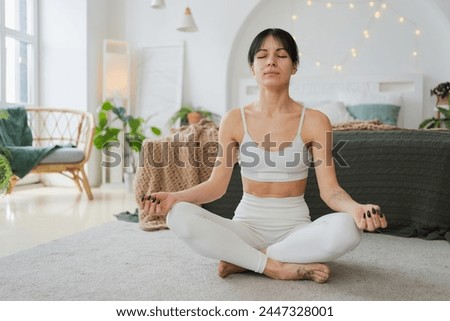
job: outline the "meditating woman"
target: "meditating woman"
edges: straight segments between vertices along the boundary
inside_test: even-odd
[[[248,270],[263,274],[273,279],[292,280],[307,279],[322,283],[329,279],[330,269],[325,263],[334,260],[355,248],[360,242],[364,230],[372,231],[387,226],[387,222],[378,205],[356,203],[340,186],[336,177],[332,156],[331,125],[327,117],[321,112],[306,108],[289,97],[290,78],[297,72],[299,61],[297,45],[289,33],[280,29],[267,29],[258,34],[250,46],[248,60],[252,73],[259,86],[259,99],[246,106],[228,111],[224,116],[220,126],[218,140],[220,151],[211,175],[208,180],[194,187],[174,193],[160,192],[142,196],[141,209],[146,215],[165,215],[169,228],[193,249],[204,256],[220,260],[218,270],[221,277]],[[210,202],[224,195],[232,174],[236,148],[238,152],[244,193],[232,220],[223,218],[196,205]],[[304,199],[309,163],[312,156],[321,198],[335,212],[311,221],[308,207]]]

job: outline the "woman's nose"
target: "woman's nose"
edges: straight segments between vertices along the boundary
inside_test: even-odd
[[[275,66],[276,64],[275,59],[273,58],[269,58],[267,62],[267,65],[270,66]]]

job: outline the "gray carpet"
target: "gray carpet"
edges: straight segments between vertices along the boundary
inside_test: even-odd
[[[216,275],[217,262],[197,255],[173,235],[170,231],[144,232],[139,229],[138,224],[116,221],[0,259],[0,300],[153,300],[218,300],[345,300],[450,300],[450,244],[445,241],[429,241],[374,234],[365,234],[361,245],[352,252],[330,264],[333,273],[328,283],[322,285],[307,281],[276,281],[254,273],[237,274],[223,280]]]

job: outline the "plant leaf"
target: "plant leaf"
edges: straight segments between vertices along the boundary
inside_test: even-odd
[[[107,111],[109,111],[113,109],[114,107],[109,101],[105,101],[102,105],[102,110]]]
[[[7,110],[0,110],[0,119],[7,119],[9,118],[9,114]]]
[[[150,127],[152,128],[150,128],[153,134],[157,135],[157,136],[161,135],[161,130],[159,128],[152,126]]]
[[[427,125],[434,120],[431,118],[427,118],[429,119],[426,119],[420,123],[419,128],[430,128]]]

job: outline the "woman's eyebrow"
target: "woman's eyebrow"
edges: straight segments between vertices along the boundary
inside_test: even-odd
[[[259,49],[255,52],[257,53],[261,51],[267,52],[269,50],[267,49],[261,49],[263,48]],[[280,51],[285,50],[286,52],[286,48],[280,47],[282,48],[278,48],[274,51]]]

